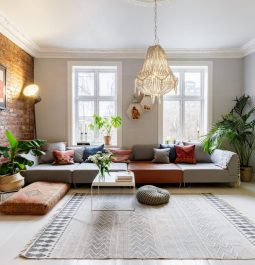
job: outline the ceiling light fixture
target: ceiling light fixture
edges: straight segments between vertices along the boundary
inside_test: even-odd
[[[139,93],[137,94],[143,93],[142,94],[151,96],[153,103],[156,98],[160,101],[162,96],[172,90],[176,90],[178,84],[178,80],[173,74],[168,64],[165,51],[163,49],[159,44],[159,40],[157,31],[158,27],[157,8],[157,0],[154,0],[154,45],[149,47],[147,51],[146,57],[142,68],[135,80],[135,90]]]

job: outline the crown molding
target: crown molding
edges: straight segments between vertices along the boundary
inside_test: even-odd
[[[146,49],[115,49],[111,50],[89,49],[74,49],[76,50],[68,49],[41,49],[39,53],[37,53],[37,58],[70,58],[93,59],[143,59],[146,53]],[[243,58],[243,53],[238,49],[165,49],[168,58],[176,58],[180,59],[185,58]]]
[[[20,29],[10,22],[10,20],[0,13],[0,32],[24,50],[31,55],[36,58],[64,58],[97,59],[143,59],[146,53],[146,49],[114,49],[110,50],[104,49],[73,49],[51,48],[43,48],[39,46],[23,33],[21,29]],[[255,52],[255,38],[248,42],[239,48],[221,49],[165,49],[166,54],[169,59],[180,59],[199,58],[203,59],[222,58],[242,58],[251,53]]]
[[[247,43],[242,46],[240,50],[244,53],[244,56],[246,56],[254,52],[255,52],[255,38],[251,40],[247,42]]]
[[[0,13],[0,32],[8,38],[25,51],[34,57],[36,57],[37,53],[40,49],[38,45],[32,41],[29,37],[25,36],[25,35],[20,29],[10,22],[10,20],[6,18],[3,14]]]

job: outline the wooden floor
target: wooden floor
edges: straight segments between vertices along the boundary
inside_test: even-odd
[[[56,207],[48,214],[42,217],[20,216],[10,216],[0,215],[0,265],[72,265],[153,265],[251,265],[255,264],[255,260],[241,260],[231,261],[223,260],[30,260],[21,258],[17,255],[33,237],[49,220],[59,207],[61,207],[70,197],[72,193],[82,191],[87,191],[87,188],[81,188],[79,189],[72,189],[68,195],[58,203]],[[255,183],[251,183],[247,184],[243,184],[238,188],[233,188],[226,186],[197,186],[197,185],[184,188],[169,187],[169,190],[173,193],[192,193],[211,192],[218,195],[223,198],[245,215],[255,222]]]

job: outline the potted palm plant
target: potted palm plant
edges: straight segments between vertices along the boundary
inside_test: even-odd
[[[3,161],[0,165],[0,191],[12,191],[13,187],[12,183],[16,181],[16,188],[14,189],[21,188],[24,184],[24,180],[20,173],[21,170],[25,170],[27,166],[32,166],[34,162],[21,155],[30,153],[35,156],[39,156],[45,153],[39,149],[46,142],[42,140],[27,140],[21,141],[17,140],[8,129],[5,134],[9,144],[8,146],[0,146],[0,158],[3,157]]]
[[[111,141],[111,133],[113,128],[118,128],[121,126],[122,120],[120,116],[112,116],[109,118],[104,118],[96,114],[94,114],[93,117],[93,122],[87,126],[92,130],[98,130],[100,133],[100,131],[104,133],[104,141],[105,145],[110,145]]]
[[[255,141],[254,136],[255,122],[254,115],[255,111],[255,107],[249,108],[250,95],[249,97],[244,95],[234,100],[236,102],[234,108],[228,113],[222,116],[222,121],[217,122],[212,128],[208,134],[202,139],[202,143],[204,147],[204,150],[210,154],[217,148],[219,148],[226,140],[234,148],[235,152],[239,155],[240,163],[241,180],[248,182],[252,180],[252,168],[250,165],[250,159],[255,149]]]

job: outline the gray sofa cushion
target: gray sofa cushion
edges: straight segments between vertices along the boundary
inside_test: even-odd
[[[231,176],[228,171],[228,170],[220,168],[212,163],[198,163],[196,164],[177,164],[178,167],[183,170],[183,179],[184,183],[225,183],[234,182],[238,179],[234,176]]]
[[[78,165],[73,172],[73,182],[76,183],[92,183],[92,182],[98,173],[98,169],[96,165],[93,163],[82,163]],[[126,171],[127,169],[127,164],[125,163],[111,163],[110,170],[111,171]]]
[[[132,155],[133,153],[132,160],[137,161],[149,161],[153,160],[154,156],[154,153],[153,148],[158,148],[158,145],[134,145],[132,149]]]
[[[37,181],[46,181],[59,182],[72,183],[72,173],[75,168],[80,164],[76,163],[75,164],[69,165],[63,165],[57,166],[59,165],[45,164],[40,164],[36,166],[34,166],[25,171],[20,172],[25,179],[25,183],[28,184]]]
[[[84,162],[83,159],[83,155],[85,148],[86,147],[67,147],[67,150],[74,150],[74,162],[76,163],[80,163]]]
[[[39,164],[50,163],[52,163],[55,159],[53,155],[53,151],[56,150],[60,151],[64,151],[66,150],[66,146],[65,142],[57,142],[55,143],[47,143],[44,147],[43,145],[42,149],[45,153],[45,155],[40,156],[39,159]]]
[[[210,155],[204,151],[202,144],[198,142],[183,142],[183,144],[187,146],[188,145],[195,145],[195,151],[196,161],[199,162],[203,162],[208,163],[212,162]]]
[[[154,149],[154,159],[151,161],[154,163],[160,163],[169,164],[170,160],[169,161],[169,156],[170,148],[162,149],[158,149],[154,148],[153,151]]]

